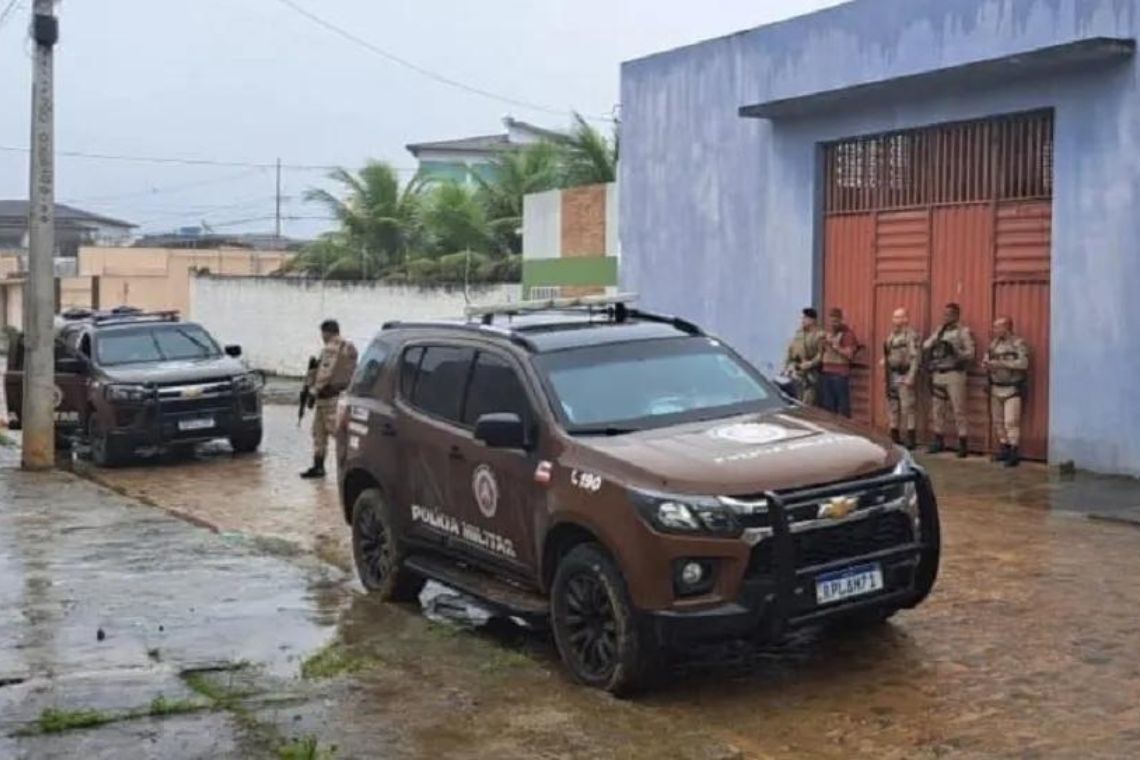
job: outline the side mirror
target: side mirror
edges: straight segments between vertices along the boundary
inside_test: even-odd
[[[792,400],[799,400],[799,389],[798,384],[793,378],[782,375],[773,378],[773,382],[784,396]]]
[[[233,358],[240,358],[242,355],[242,349],[240,345],[227,345],[224,350],[225,354]]]
[[[82,374],[86,372],[87,364],[83,359],[77,358],[69,357],[58,359],[55,363],[56,372],[67,374]]]
[[[512,449],[526,449],[529,443],[526,429],[519,415],[512,413],[496,413],[481,415],[476,422],[474,437],[491,448]]]

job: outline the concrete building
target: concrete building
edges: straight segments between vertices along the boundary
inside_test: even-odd
[[[96,214],[62,204],[55,204],[57,256],[75,258],[81,245],[119,246],[127,244],[136,225],[120,220]],[[28,203],[24,200],[0,200],[0,249],[19,250],[26,249],[28,244]]]
[[[406,148],[417,160],[420,174],[431,178],[469,183],[474,181],[473,176],[478,175],[486,177],[493,161],[504,152],[546,140],[558,139],[566,135],[507,116],[503,121],[506,132],[496,134],[439,141],[410,144]]]
[[[1036,458],[1140,476],[1140,405],[1135,402],[1140,370],[1140,331],[1134,303],[1140,288],[1140,80],[1134,42],[1140,27],[1140,0],[859,0],[811,15],[629,62],[622,69],[623,157],[620,171],[623,287],[643,292],[647,305],[693,317],[723,334],[761,365],[776,368],[803,305],[842,306],[867,347],[856,383],[856,416],[883,425],[879,344],[895,305],[909,305],[920,328],[931,330],[945,302],[960,301],[983,346],[994,315],[1011,313],[1034,350],[1027,448]],[[983,379],[972,382],[973,445],[981,450],[989,445]]]
[[[620,249],[617,219],[618,207],[617,183],[607,183],[530,194],[524,197],[522,284],[525,299],[572,297],[616,291],[620,256]]]

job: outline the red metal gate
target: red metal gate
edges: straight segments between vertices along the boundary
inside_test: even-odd
[[[914,327],[926,337],[940,322],[944,304],[953,301],[962,305],[963,319],[977,338],[979,359],[989,342],[992,320],[999,315],[1011,316],[1015,329],[1032,347],[1032,369],[1023,430],[1024,455],[1040,459],[1047,458],[1048,418],[1050,248],[1053,147],[1053,115],[1049,111],[846,140],[825,145],[825,227],[824,306],[840,306],[865,346],[852,382],[854,417],[884,429],[887,419],[881,346],[890,329],[892,312],[900,306],[909,309]],[[992,447],[985,375],[975,366],[970,379],[971,447],[984,452]],[[919,407],[924,433],[928,419],[929,395],[923,391]]]

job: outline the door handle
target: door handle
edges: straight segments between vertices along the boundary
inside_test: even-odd
[[[458,446],[452,446],[449,451],[449,458],[453,460],[462,461],[465,457],[461,450]]]

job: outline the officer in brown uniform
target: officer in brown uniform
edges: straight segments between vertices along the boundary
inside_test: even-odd
[[[339,324],[331,319],[323,322],[320,327],[322,339],[324,344],[316,367],[310,370],[305,382],[315,400],[312,428],[314,455],[312,468],[300,474],[302,478],[310,479],[326,477],[325,461],[329,436],[334,433],[337,399],[348,387],[357,365],[357,351],[354,345],[340,336]]]
[[[893,330],[884,343],[884,364],[886,368],[886,389],[889,413],[891,438],[897,444],[902,444],[901,427],[905,423],[907,448],[914,449],[916,445],[916,431],[917,423],[915,386],[921,360],[920,339],[916,331],[909,325],[909,315],[906,309],[899,308],[892,314]]]
[[[967,373],[969,366],[975,359],[976,346],[969,329],[960,323],[960,306],[954,302],[946,306],[943,325],[924,344],[932,387],[932,418],[934,439],[929,448],[930,453],[939,453],[945,450],[944,439],[947,410],[952,411],[956,423],[958,439],[957,456],[964,459],[968,452],[967,387]]]
[[[994,455],[994,460],[1004,462],[1006,467],[1017,467],[1020,462],[1020,433],[1023,402],[1028,377],[1029,361],[1029,349],[1024,340],[1012,332],[1012,319],[1002,316],[993,323],[993,337],[986,355],[983,359],[983,366],[989,373],[992,424],[1001,449]]]
[[[803,308],[801,327],[796,333],[788,348],[784,370],[786,374],[795,380],[799,389],[799,397],[803,404],[812,406],[817,405],[819,373],[822,360],[822,348],[825,334],[818,324],[818,312],[813,308]]]

